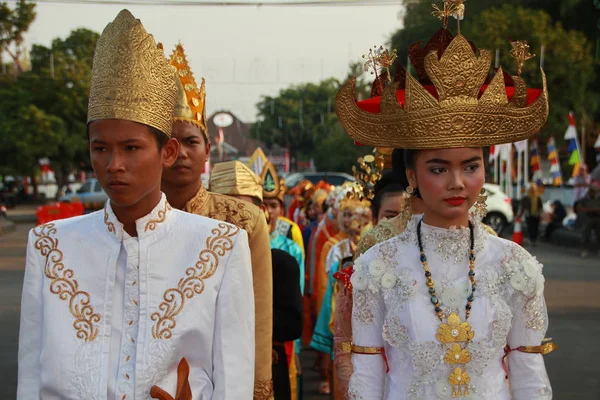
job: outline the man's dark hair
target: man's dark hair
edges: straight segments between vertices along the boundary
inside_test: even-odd
[[[377,183],[374,188],[375,194],[371,202],[371,209],[374,216],[378,216],[381,206],[381,204],[386,195],[401,193],[406,190],[406,186],[399,178],[395,170],[389,171],[389,170],[384,172],[382,178]]]
[[[145,126],[148,130],[155,138],[157,145],[159,151],[161,151],[167,143],[169,139],[169,137],[163,132],[157,128],[144,124],[140,124]],[[86,132],[88,140],[89,142],[89,125],[90,124],[86,125]]]

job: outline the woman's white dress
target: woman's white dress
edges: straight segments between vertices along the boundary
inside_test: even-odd
[[[358,346],[381,347],[385,349],[390,370],[387,375],[383,356],[353,354],[354,371],[349,386],[350,399],[452,399],[452,389],[447,380],[452,368],[443,361],[449,345],[438,342],[436,335],[440,322],[435,313],[426,284],[417,242],[417,225],[423,216],[414,216],[402,234],[373,247],[357,260],[352,278],[354,299],[352,323],[354,344]],[[544,281],[541,264],[523,248],[512,242],[490,235],[478,221],[474,223],[476,290],[469,321],[475,334],[473,340],[466,346],[473,359],[465,367],[470,376],[469,395],[462,399],[503,400],[507,399],[530,400],[552,399],[552,392],[542,355],[512,351],[507,357],[510,384],[506,383],[502,360],[505,346],[540,346],[549,324],[543,295]],[[446,323],[448,315],[454,311],[464,321],[466,300],[470,292],[468,253],[470,244],[469,228],[442,229],[422,224],[421,231],[424,249]]]

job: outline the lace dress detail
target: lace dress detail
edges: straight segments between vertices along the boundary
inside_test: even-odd
[[[439,323],[429,299],[417,245],[416,230],[417,218],[413,218],[403,233],[387,241],[374,246],[356,260],[352,283],[354,288],[353,327],[354,344],[361,346],[384,347],[390,368],[387,378],[380,359],[358,354],[353,355],[354,372],[350,382],[349,398],[422,399],[452,399],[452,392],[447,380],[452,368],[443,361],[449,345],[440,343],[435,337]],[[521,363],[515,363],[511,369],[512,382],[509,389],[505,382],[502,364],[504,346],[540,345],[547,327],[547,313],[543,296],[543,281],[542,268],[535,258],[515,244],[493,236],[478,222],[474,223],[477,288],[469,321],[475,333],[474,340],[466,345],[472,360],[465,366],[471,377],[469,388],[470,395],[462,399],[507,400],[511,398],[544,398],[551,390],[541,355],[524,355],[533,365],[520,372]],[[439,229],[423,224],[423,243],[445,319],[451,313],[457,313],[463,321],[466,301],[471,289],[468,273],[469,231],[461,228]],[[529,383],[525,385],[516,377],[527,373]]]

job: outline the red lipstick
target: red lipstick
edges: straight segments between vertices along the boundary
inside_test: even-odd
[[[443,200],[452,206],[458,206],[462,205],[465,201],[466,199],[463,197],[451,197]]]

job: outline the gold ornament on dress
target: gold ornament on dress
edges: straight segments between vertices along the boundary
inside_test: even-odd
[[[406,73],[405,96],[404,105],[399,105],[396,95],[398,82],[385,87],[380,103],[380,114],[362,110],[356,103],[354,92],[356,79],[350,79],[339,91],[336,98],[336,109],[340,122],[349,135],[357,142],[365,145],[412,149],[480,147],[523,140],[539,132],[548,117],[548,96],[545,74],[541,70],[543,86],[538,97],[532,104],[527,105],[527,90],[524,82],[519,76],[514,76],[515,92],[510,102],[507,96],[503,70],[499,69],[480,97],[480,92],[488,76],[492,58],[488,51],[480,50],[478,55],[464,36],[458,34],[449,44],[440,58],[435,50],[430,52],[424,57],[424,70],[435,87],[437,94],[437,99],[411,75]]]
[[[178,90],[177,103],[175,108],[174,121],[180,121],[187,122],[197,126],[201,129],[206,138],[208,138],[206,119],[205,101],[206,95],[204,78],[202,78],[201,84],[199,89],[188,62],[183,46],[179,43],[175,48],[170,58],[171,65],[177,69]]]
[[[187,268],[184,277],[179,280],[177,287],[167,289],[163,296],[163,301],[159,306],[159,311],[153,313],[149,318],[156,323],[152,328],[152,337],[158,339],[170,339],[176,326],[176,317],[184,308],[186,301],[190,300],[195,296],[203,293],[205,286],[205,280],[213,276],[217,270],[221,258],[233,249],[233,237],[241,230],[237,226],[225,223],[220,223],[211,231],[212,235],[206,239],[206,247],[200,252],[198,261],[195,266]]]
[[[529,50],[529,44],[525,41],[511,41],[512,48],[510,52],[511,56],[516,60],[517,64],[517,76],[521,76],[524,62],[530,59],[535,57],[535,54],[531,54]]]
[[[144,229],[145,232],[149,230],[154,231],[158,225],[159,224],[165,221],[167,213],[171,210],[171,208],[170,204],[166,201],[165,200],[163,209],[158,211],[157,219],[154,219],[147,222]]]
[[[170,136],[172,129],[172,117],[176,102],[177,91],[173,69],[165,58],[163,51],[158,48],[153,37],[146,31],[141,23],[127,10],[122,10],[112,23],[108,24],[97,42],[94,56],[88,110],[88,124],[96,120],[109,119],[123,119],[148,125],[157,129]]]
[[[456,313],[452,313],[448,318],[448,324],[440,324],[436,338],[442,343],[449,343],[468,342],[474,337],[474,333],[471,329],[469,322],[461,322],[460,317]]]
[[[256,382],[254,387],[254,391],[253,400],[265,400],[273,398],[273,380],[266,380],[264,381]]]
[[[33,232],[37,238],[35,242],[35,247],[45,259],[44,275],[50,280],[50,292],[57,295],[62,300],[68,303],[70,312],[75,319],[73,326],[76,329],[76,337],[90,343],[96,339],[99,331],[98,324],[101,319],[100,315],[95,312],[91,302],[90,293],[80,290],[78,282],[74,277],[74,271],[71,269],[66,269],[63,260],[64,256],[62,251],[58,247],[58,239],[54,237],[57,231],[54,224],[50,223],[36,227]]]

